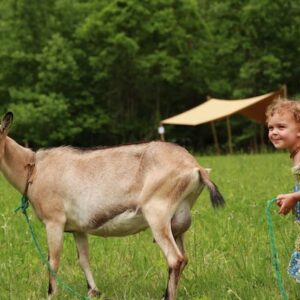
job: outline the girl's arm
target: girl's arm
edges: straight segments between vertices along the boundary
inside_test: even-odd
[[[285,194],[281,194],[276,197],[277,199],[277,205],[281,207],[280,208],[279,213],[285,215],[289,213],[295,206],[298,201],[300,201],[300,192],[295,192],[293,193]]]

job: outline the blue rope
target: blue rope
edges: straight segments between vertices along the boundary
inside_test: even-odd
[[[35,233],[31,224],[27,213],[27,209],[29,206],[29,201],[27,197],[23,195],[21,199],[21,202],[19,207],[15,209],[15,213],[21,210],[25,217],[26,223],[28,224],[29,230],[31,234],[32,239],[35,246],[42,262],[45,266],[46,265],[49,272],[57,281],[58,285],[62,287],[65,290],[71,293],[77,297],[78,298],[84,300],[90,300],[90,298],[82,295],[73,289],[65,283],[64,282],[51,267],[48,261],[43,254],[43,252],[37,240]]]
[[[278,253],[276,247],[276,243],[275,238],[272,221],[271,214],[271,206],[275,203],[277,199],[275,198],[274,198],[268,201],[267,202],[266,209],[266,213],[268,228],[269,237],[271,249],[272,258],[272,262],[275,270],[277,282],[283,300],[288,300],[288,296],[284,287],[279,265]]]

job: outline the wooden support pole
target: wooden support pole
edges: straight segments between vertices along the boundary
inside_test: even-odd
[[[226,117],[226,125],[227,129],[228,141],[228,145],[229,153],[232,154],[233,154],[232,136],[231,126],[230,121],[230,117],[228,117],[230,116]]]
[[[217,132],[216,130],[215,123],[213,120],[211,123],[210,121],[211,129],[212,133],[215,147],[216,152],[219,156],[221,154],[221,150],[219,145]],[[207,96],[207,102],[210,98],[210,96]]]
[[[265,126],[266,125],[262,124],[260,126],[260,133],[259,131],[260,139],[260,150],[263,151],[267,148],[266,147],[264,139]]]
[[[283,98],[287,99],[287,86],[285,83],[282,87],[283,93]]]
[[[221,153],[219,144],[218,139],[217,133],[216,130],[214,121],[212,121],[211,123],[210,121],[211,129],[212,133],[215,147],[216,151],[216,152],[219,156]]]

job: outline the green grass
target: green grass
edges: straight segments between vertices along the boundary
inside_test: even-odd
[[[227,204],[224,209],[215,210],[211,207],[207,190],[202,193],[193,210],[193,223],[186,236],[186,246],[189,257],[189,263],[183,274],[178,291],[178,299],[210,300],[227,299],[281,299],[271,261],[270,247],[268,239],[265,212],[266,201],[281,193],[289,192],[294,184],[290,171],[290,163],[287,154],[277,154],[245,155],[208,157],[199,157],[200,165],[213,168],[211,176],[226,199]],[[97,285],[108,299],[160,299],[165,288],[167,277],[167,268],[164,258],[157,245],[153,243],[150,232],[147,231],[137,235],[123,238],[90,238],[91,263]],[[22,213],[14,214],[14,209],[18,206],[20,195],[4,180],[0,177],[0,299],[24,300],[31,299],[46,299],[48,283],[46,269],[42,265],[34,248]],[[287,274],[286,270],[297,232],[292,215],[283,218],[277,214],[277,209],[274,204],[272,214],[283,279],[290,299],[300,299],[300,288]],[[86,285],[84,277],[77,263],[75,245],[71,234],[65,234],[64,250],[59,275],[70,285],[82,294],[86,294]],[[40,242],[46,254],[45,230],[30,208],[29,213]],[[56,299],[77,299],[61,289]]]

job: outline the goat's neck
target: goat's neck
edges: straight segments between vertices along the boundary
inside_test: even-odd
[[[19,192],[23,193],[25,189],[28,173],[28,164],[33,162],[34,152],[31,150],[23,147],[17,143],[12,139],[6,136],[3,156],[0,162],[0,168],[2,172],[6,178]]]

